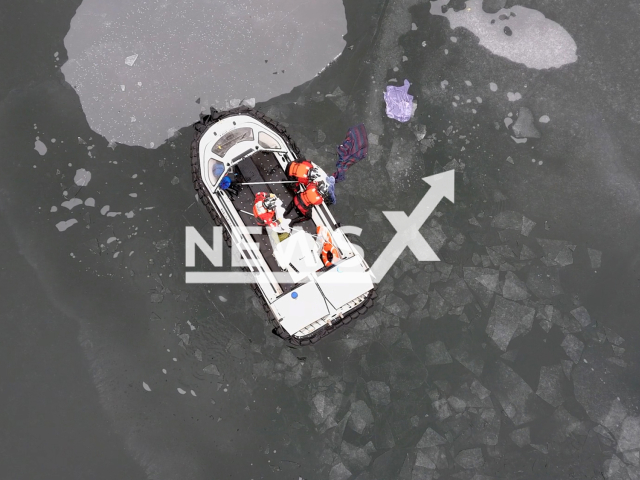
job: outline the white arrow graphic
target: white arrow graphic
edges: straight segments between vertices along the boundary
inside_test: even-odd
[[[454,204],[455,170],[450,170],[438,174],[423,178],[431,187],[411,213],[409,217],[402,211],[383,211],[384,214],[397,232],[370,269],[379,283],[406,247],[410,249],[419,261],[439,261],[438,256],[418,231],[435,209],[444,196]]]

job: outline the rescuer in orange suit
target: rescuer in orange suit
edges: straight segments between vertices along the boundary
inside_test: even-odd
[[[270,228],[277,232],[282,233],[288,232],[290,220],[284,218],[282,203],[278,197],[272,193],[260,192],[256,194],[253,207],[253,213],[257,223],[261,226]]]
[[[265,226],[272,226],[276,225],[276,205],[277,197],[273,194],[268,194],[264,192],[260,192],[256,194],[253,208],[253,212],[258,225]]]
[[[306,186],[311,182],[315,182],[322,179],[323,173],[320,168],[308,160],[304,159],[301,159],[290,162],[285,169],[285,173],[289,179],[297,181],[296,190],[302,185]]]
[[[312,182],[307,185],[306,189],[296,194],[293,199],[284,212],[284,216],[288,215],[295,206],[295,208],[299,216],[291,221],[291,225],[307,220],[311,218],[311,211],[312,207],[322,204],[325,196],[329,190],[325,182],[318,183]]]

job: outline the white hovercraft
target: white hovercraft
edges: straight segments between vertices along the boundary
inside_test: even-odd
[[[235,247],[243,262],[245,271],[251,272],[254,279],[253,287],[273,327],[273,333],[297,346],[313,344],[329,333],[357,318],[373,305],[376,294],[369,266],[340,228],[325,203],[312,207],[311,219],[295,225],[288,235],[262,234],[252,213],[255,195],[259,192],[273,193],[286,205],[293,199],[294,191],[285,183],[288,179],[285,173],[287,164],[301,157],[299,150],[282,126],[258,111],[242,107],[219,113],[212,108],[210,115],[201,115],[201,120],[193,125],[196,131],[191,147],[192,178],[198,195],[216,224],[224,227],[223,235],[228,245]],[[339,254],[326,266],[321,259],[323,243],[318,241],[318,227],[330,235],[332,244]],[[246,183],[235,195],[219,186],[225,175],[234,178],[234,184]]]

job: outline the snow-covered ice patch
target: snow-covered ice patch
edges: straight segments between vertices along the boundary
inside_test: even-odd
[[[138,54],[134,54],[125,58],[125,64],[129,66],[133,66],[138,57]]]
[[[91,179],[91,173],[85,169],[83,168],[82,168],[77,170],[74,179],[75,184],[79,186],[87,186]]]
[[[63,202],[62,202],[61,206],[68,208],[70,210],[74,208],[76,206],[83,204],[82,200],[78,198],[73,198],[67,201]]]
[[[40,140],[39,141],[39,137],[36,137],[34,148],[41,156],[45,155],[47,152],[47,148],[45,144]]]
[[[449,5],[449,0],[436,0],[431,3],[430,14],[445,17],[449,20],[451,29],[462,27],[467,29],[479,38],[479,43],[494,54],[525,65],[530,68],[540,69],[557,68],[577,61],[577,46],[570,34],[559,24],[547,18],[539,11],[520,6],[504,8],[493,14],[484,12],[481,0],[467,0],[465,9],[456,12],[453,8],[448,8],[444,14],[442,7]]]
[[[189,124],[205,107],[224,108],[228,98],[253,98],[259,102],[278,96],[310,80],[341,53],[345,46],[346,19],[342,0],[285,0],[269,5],[264,14],[255,13],[264,10],[264,4],[256,1],[246,2],[236,8],[234,2],[221,2],[215,13],[215,31],[212,35],[210,0],[193,0],[186,6],[179,2],[162,3],[134,0],[117,7],[100,0],[84,0],[77,10],[64,41],[69,60],[61,67],[66,81],[76,89],[91,130],[118,143],[148,147],[151,142],[160,146],[166,139],[170,128]],[[200,105],[183,99],[201,97]],[[211,75],[223,71],[224,75]]]
[[[65,231],[73,225],[77,223],[77,219],[68,219],[70,220],[58,222],[55,227],[61,232]]]

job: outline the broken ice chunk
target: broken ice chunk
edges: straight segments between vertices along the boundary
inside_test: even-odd
[[[437,341],[426,346],[426,355],[425,353],[426,360],[425,362],[427,366],[432,365],[439,365],[451,363],[453,361],[451,357],[447,351],[446,347],[442,341]]]
[[[527,245],[523,245],[522,249],[520,253],[520,260],[531,260],[537,257],[536,256],[535,254]]]
[[[351,444],[345,441],[343,441],[341,445],[340,457],[348,468],[355,470],[361,470],[368,466],[371,461],[371,458],[363,448]]]
[[[533,116],[531,110],[525,107],[521,107],[518,113],[518,117],[512,129],[516,137],[521,138],[540,138],[541,136],[539,131],[535,128]]]
[[[604,327],[607,339],[610,343],[617,346],[621,345],[624,341],[622,337],[612,330],[606,327]]]
[[[498,90],[498,87],[496,83],[490,82],[489,86],[491,91],[494,92]]]
[[[372,412],[364,401],[359,400],[351,404],[350,414],[348,424],[353,430],[359,434],[362,434],[366,427],[373,424],[374,420]]]
[[[570,312],[575,319],[579,322],[582,327],[586,327],[591,324],[591,319],[589,314],[587,310],[582,306],[580,306]]]
[[[510,437],[513,442],[519,447],[521,448],[529,444],[530,444],[530,427],[525,427],[511,432]]]
[[[83,204],[83,201],[77,198],[73,198],[69,200],[61,203],[61,206],[68,208],[69,210],[73,209],[76,206]]]
[[[34,148],[41,156],[46,154],[47,150],[47,148],[45,144],[37,137],[36,138],[35,144]]]
[[[486,308],[491,301],[494,293],[499,293],[499,271],[487,268],[471,267],[463,267],[464,279],[468,286],[479,296],[482,303]],[[483,262],[484,265],[484,256],[482,256]]]
[[[551,405],[557,407],[561,405],[564,400],[562,393],[562,378],[563,374],[562,365],[557,365],[541,367],[538,388],[536,392],[537,395]]]
[[[507,299],[517,301],[526,299],[530,295],[527,291],[525,283],[518,278],[513,272],[507,272],[504,286],[502,292],[503,296]]]
[[[507,95],[509,101],[512,102],[519,100],[522,98],[521,94],[518,92],[512,93],[514,92],[508,92]]]
[[[450,407],[446,399],[441,399],[431,403],[436,412],[437,419],[441,421],[451,416],[452,414]]]
[[[531,268],[527,277],[526,285],[533,294],[540,298],[550,298],[562,294],[563,292],[560,281],[558,268],[534,265]]]
[[[588,433],[586,425],[568,412],[564,407],[559,407],[553,414],[552,419],[558,432],[554,436],[556,440],[561,441],[565,438],[573,433],[580,435],[585,435]]]
[[[129,66],[133,66],[138,57],[138,54],[134,54],[125,58],[125,64]]]
[[[550,121],[550,117],[548,115],[544,115],[540,117],[539,120],[540,123],[548,123]]]
[[[537,398],[527,383],[509,367],[501,361],[497,361],[488,367],[488,371],[484,374],[489,386],[501,405],[503,410],[516,426],[532,421],[535,417],[533,410],[538,405],[535,401]],[[540,404],[543,402],[538,400]]]
[[[534,227],[535,227],[536,223],[526,217],[523,216],[521,234],[524,236],[528,236]]]
[[[474,448],[472,449],[462,450],[456,455],[454,460],[456,464],[463,468],[467,469],[478,468],[484,465],[484,460],[481,448]]]
[[[596,269],[596,268],[600,268],[601,264],[601,262],[602,252],[594,249],[588,248],[587,250],[589,258],[590,258],[591,268]]]
[[[622,424],[620,436],[618,440],[618,450],[621,452],[626,452],[635,450],[637,451],[640,447],[640,416],[629,416],[624,420]]]
[[[447,303],[437,291],[435,291],[430,295],[429,306],[429,314],[432,318],[437,319],[441,318],[443,316],[451,309],[451,305]]]
[[[390,388],[386,383],[378,381],[371,381],[367,383],[367,389],[373,403],[377,405],[387,405],[391,402],[390,395]]]
[[[279,358],[280,361],[289,367],[293,367],[299,364],[299,361],[296,356],[292,353],[290,349],[284,347],[281,351]],[[221,297],[221,299],[223,298],[225,297]]]
[[[475,380],[471,383],[470,388],[470,390],[477,396],[482,400],[490,395],[490,391],[483,386],[479,381]]]
[[[429,427],[424,433],[420,440],[416,446],[416,448],[426,448],[444,444],[446,443],[446,439]]]
[[[442,286],[438,288],[438,291],[446,302],[451,305],[457,307],[466,305],[474,301],[474,297],[463,280],[458,278],[456,278],[447,282]]]
[[[65,231],[73,225],[77,223],[77,219],[68,219],[70,220],[58,222],[55,227],[61,232]]]
[[[343,463],[339,463],[334,465],[331,470],[329,474],[329,480],[346,480],[352,476],[351,472],[347,469]]]
[[[425,138],[427,131],[426,126],[422,124],[416,124],[412,129],[416,137],[417,141],[419,141]]]
[[[433,471],[437,468],[436,465],[430,457],[427,452],[422,451],[418,451],[416,456],[416,460],[414,466],[412,474],[412,478],[432,478],[432,475],[430,471]]]
[[[543,261],[547,266],[554,265],[566,266],[573,263],[572,253],[576,246],[568,244],[569,242],[561,240],[536,239],[538,243],[544,251],[545,255]]]
[[[484,361],[480,358],[474,354],[470,352],[465,349],[464,345],[462,344],[455,348],[450,351],[450,355],[461,364],[464,366],[477,376],[481,376],[484,366]]]
[[[453,408],[456,413],[460,413],[464,412],[467,406],[465,402],[461,399],[455,396],[450,396],[447,400],[447,401],[451,407],[452,408]]]
[[[82,187],[83,186],[87,186],[91,179],[91,173],[82,167],[81,169],[76,170],[75,177],[74,175],[74,180],[75,184]]]
[[[584,343],[574,336],[575,335],[567,334],[561,345],[564,350],[569,358],[576,364],[578,363],[581,357],[582,352],[584,348]]]
[[[507,300],[503,297],[497,296],[488,324],[486,328],[486,332],[494,341],[501,350],[506,351],[509,344],[516,332],[524,333],[530,330],[532,325],[535,313],[535,309]]]
[[[521,231],[523,224],[523,215],[517,212],[506,210],[497,214],[492,221],[491,226],[495,228],[502,229],[510,229],[518,231]]]

